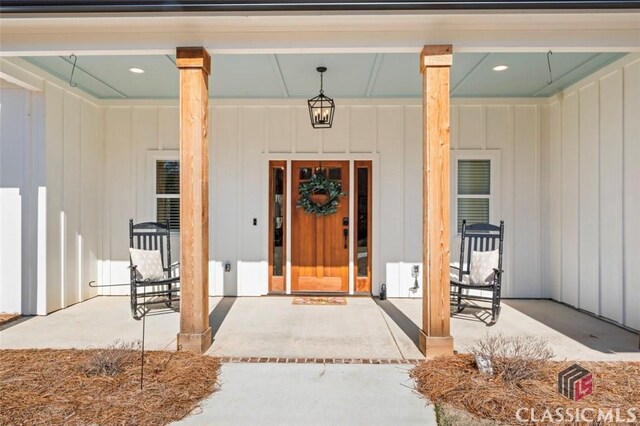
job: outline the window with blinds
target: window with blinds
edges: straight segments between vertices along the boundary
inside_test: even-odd
[[[156,202],[157,222],[164,223],[169,220],[171,231],[179,231],[180,227],[180,197],[179,193],[180,185],[180,178],[179,161],[175,160],[156,160]]]
[[[458,233],[461,233],[462,227],[462,221],[466,220],[467,224],[482,223],[489,223],[490,214],[491,182],[491,160],[474,160],[462,159],[458,160],[457,193],[457,225]]]

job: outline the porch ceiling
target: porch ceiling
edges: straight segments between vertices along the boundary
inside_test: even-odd
[[[361,53],[357,54],[261,54],[239,55],[222,54],[214,56],[210,87],[213,98],[309,98],[318,92],[319,80],[315,67],[322,65],[329,67],[325,77],[325,92],[335,98],[398,97],[418,97],[422,94],[417,55],[408,53]],[[553,84],[546,84],[549,80],[546,53],[460,53],[454,55],[451,79],[452,97],[546,97],[554,94],[624,55],[620,53],[562,53],[551,55]],[[178,73],[173,55],[139,55],[135,56],[79,56],[74,78],[79,88],[100,99],[174,99],[178,97]],[[71,74],[72,62],[68,57],[47,56],[43,57],[25,57],[29,62],[66,81]],[[497,72],[492,70],[495,65],[509,65],[507,71]],[[134,74],[128,70],[133,67],[144,69],[144,74]]]

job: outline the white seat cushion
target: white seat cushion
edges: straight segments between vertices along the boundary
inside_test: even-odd
[[[495,271],[493,270],[498,268],[499,258],[499,250],[490,251],[482,252],[474,251],[471,253],[470,274],[470,281],[472,285],[489,285],[493,283]]]
[[[163,280],[165,277],[162,262],[161,254],[159,250],[144,250],[129,248],[132,265],[136,266],[136,278],[141,281],[156,281]]]

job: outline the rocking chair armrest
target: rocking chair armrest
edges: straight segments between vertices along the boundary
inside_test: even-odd
[[[145,279],[141,280],[137,279],[135,280],[135,284],[140,285],[158,285],[169,284],[177,282],[179,282],[179,277],[168,277],[170,278],[166,278],[158,280],[153,280]]]
[[[176,261],[169,265],[168,270],[168,274],[169,278],[167,279],[174,279],[178,278],[180,262]]]
[[[450,279],[450,285],[459,286],[457,285],[467,286],[468,284],[455,279]]]
[[[495,275],[499,275],[505,272],[504,271],[504,270],[496,268],[493,268]]]

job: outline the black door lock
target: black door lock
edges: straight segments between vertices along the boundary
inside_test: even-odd
[[[348,249],[348,242],[349,230],[345,228],[344,230],[343,228],[344,244],[344,248],[347,249]]]
[[[343,217],[342,221],[342,225],[345,226],[349,226],[349,218],[347,217]]]

